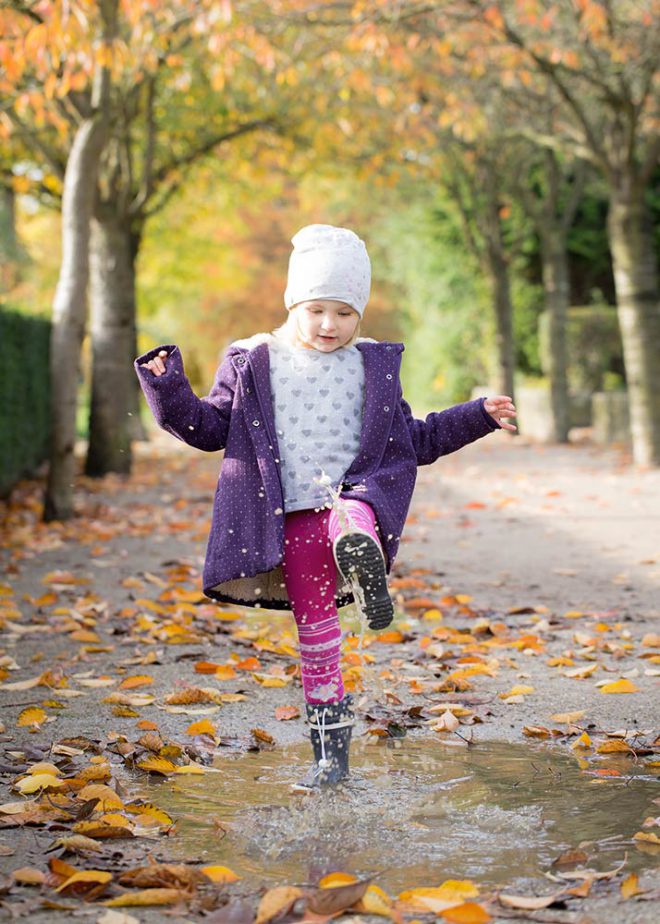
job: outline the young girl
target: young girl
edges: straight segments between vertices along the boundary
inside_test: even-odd
[[[398,374],[404,344],[359,337],[360,323],[370,294],[371,268],[364,242],[348,229],[312,224],[294,235],[284,302],[289,314],[286,323],[271,334],[258,334],[230,345],[218,369],[209,395],[200,399],[192,392],[177,345],[159,345],[134,362],[147,401],[159,425],[181,440],[204,451],[224,450],[203,574],[204,593],[212,598],[245,606],[292,610],[298,628],[302,681],[315,760],[304,785],[335,783],[347,777],[353,716],[351,695],[345,694],[339,665],[341,633],[337,610],[357,597],[371,629],[384,629],[394,616],[386,579],[394,561],[415,484],[417,466],[428,464],[497,429],[514,430],[515,409],[509,397],[480,398],[416,420],[403,396]]]

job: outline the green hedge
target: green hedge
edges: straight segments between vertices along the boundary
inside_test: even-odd
[[[23,477],[33,472],[47,456],[50,427],[50,398],[49,365],[50,320],[26,315],[0,307],[0,497],[7,495],[14,484]]]

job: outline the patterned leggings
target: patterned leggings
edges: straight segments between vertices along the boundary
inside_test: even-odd
[[[341,628],[335,603],[336,569],[332,548],[333,542],[342,529],[336,511],[325,508],[317,512],[311,509],[296,511],[286,514],[284,523],[285,549],[283,568],[285,582],[298,630],[304,698],[309,703],[335,703],[343,699],[344,689],[340,666]],[[375,516],[371,507],[363,501],[343,498],[352,520],[357,527],[370,533],[381,546],[375,526]]]

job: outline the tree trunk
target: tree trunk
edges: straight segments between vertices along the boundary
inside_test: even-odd
[[[130,371],[129,409],[130,419],[130,434],[131,440],[140,441],[148,441],[148,436],[142,418],[142,405],[140,399],[142,391],[138,378],[134,373],[133,364],[134,359],[139,355],[139,351],[137,339],[137,300],[135,295],[136,285],[136,269],[137,259],[142,241],[143,223],[136,229],[134,221],[130,236],[131,265],[133,278],[133,302],[134,308],[130,323],[129,351],[128,364]]]
[[[612,193],[609,204],[608,231],[613,263],[618,315],[622,338],[627,381],[634,460],[640,465],[660,466],[660,305],[658,289],[658,270],[651,225],[644,199],[644,191],[631,176],[625,176]]]
[[[85,470],[87,475],[99,477],[111,472],[126,474],[131,471],[131,401],[135,376],[133,371],[135,314],[135,275],[129,219],[106,204],[98,208],[92,222],[91,247],[91,313],[92,377],[88,452]]]
[[[550,380],[551,409],[554,441],[562,443],[568,442],[568,435],[570,423],[567,378],[567,358],[566,337],[567,311],[570,296],[565,236],[559,229],[546,227],[540,230],[542,263],[542,273],[545,303],[549,322],[549,341],[548,372]]]
[[[487,258],[496,323],[495,335],[497,355],[497,389],[499,394],[507,395],[514,399],[514,360],[512,310],[509,275],[507,262],[503,255],[490,251]]]
[[[100,158],[107,139],[110,103],[110,68],[106,60],[95,65],[91,95],[92,115],[84,120],[76,132],[66,166],[62,203],[62,255],[60,273],[54,299],[50,354],[52,425],[49,474],[45,493],[43,518],[47,521],[72,517],[73,511],[73,487],[75,472],[76,407],[81,347],[85,324],[87,289],[89,274],[89,244],[90,222],[94,207]],[[99,0],[98,7],[101,18],[101,41],[105,47],[111,47],[117,32],[118,0]]]
[[[77,131],[68,160],[64,182],[62,209],[62,262],[54,300],[50,351],[52,424],[49,473],[44,501],[44,517],[46,521],[69,518],[73,513],[73,485],[75,474],[76,409],[81,347],[85,324],[87,287],[89,272],[89,224],[96,192],[96,180],[99,161],[106,137],[106,121],[100,114],[95,118],[86,120]]]

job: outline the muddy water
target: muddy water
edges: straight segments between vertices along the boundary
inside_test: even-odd
[[[642,852],[632,839],[645,817],[658,814],[652,800],[659,795],[652,775],[629,761],[606,764],[622,773],[621,777],[593,775],[604,762],[581,768],[575,756],[550,746],[483,743],[469,749],[444,746],[434,739],[410,737],[391,746],[369,746],[363,738],[355,741],[351,752],[352,774],[350,783],[338,789],[298,797],[288,787],[302,777],[309,763],[309,744],[241,755],[221,754],[214,764],[221,772],[161,782],[141,793],[175,816],[179,834],[169,845],[178,856],[229,866],[239,875],[259,882],[302,883],[333,869],[362,875],[375,874],[378,885],[394,893],[408,887],[438,884],[447,878],[469,878],[485,886],[500,884],[536,885],[561,851],[587,841],[590,867],[609,870],[628,854],[627,870],[652,867],[658,856]]]

